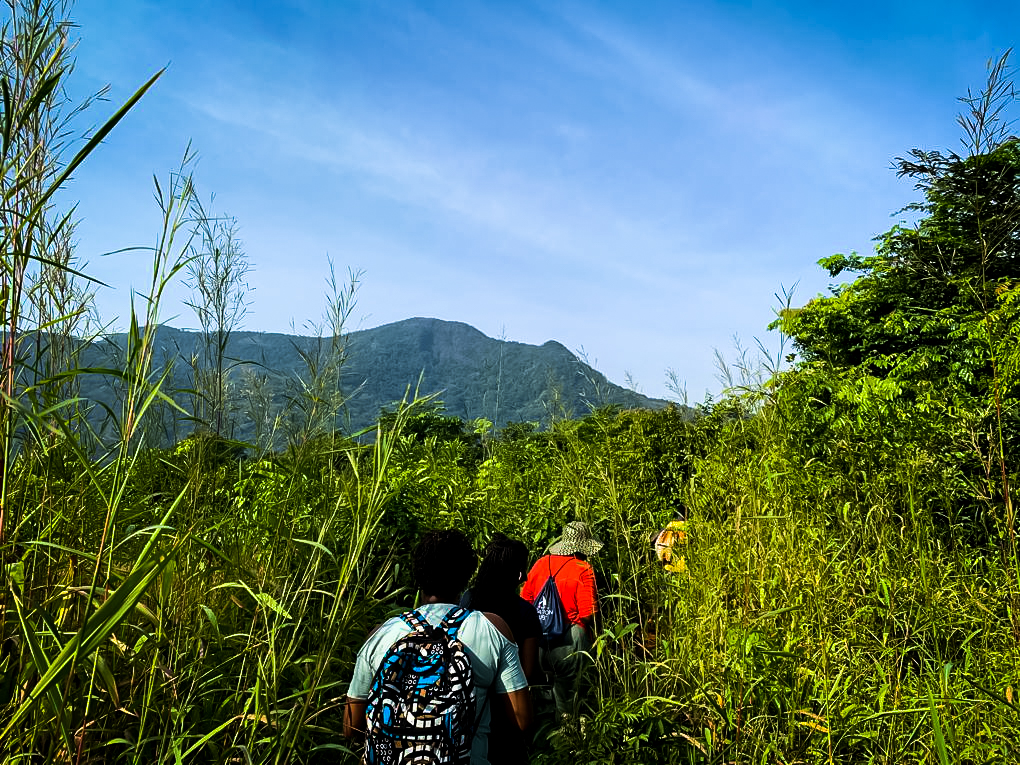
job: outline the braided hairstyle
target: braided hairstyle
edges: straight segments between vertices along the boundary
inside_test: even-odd
[[[459,595],[468,583],[477,565],[478,557],[467,535],[459,530],[436,530],[425,533],[412,552],[412,572],[416,583],[423,594],[431,596],[444,596]]]
[[[526,573],[529,557],[528,547],[522,542],[508,537],[497,531],[485,549],[485,553],[472,589],[469,607],[478,610],[494,610],[517,593],[517,589]]]

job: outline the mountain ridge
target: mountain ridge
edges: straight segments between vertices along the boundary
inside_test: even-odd
[[[350,394],[346,407],[351,431],[373,425],[381,410],[400,401],[408,390],[424,395],[436,395],[449,415],[468,420],[485,417],[501,429],[508,422],[536,422],[543,426],[557,416],[581,416],[597,406],[613,404],[626,408],[664,408],[670,402],[645,396],[613,383],[554,339],[538,345],[491,338],[468,323],[425,317],[414,317],[372,328],[353,331],[344,336],[347,358],[342,368],[341,388]],[[330,343],[331,338],[236,329],[230,336],[226,355],[233,365],[232,378],[237,383],[243,376],[238,370],[249,367],[267,376],[270,399],[280,405],[283,386],[301,377],[305,356]],[[188,360],[201,355],[203,333],[162,324],[157,331],[156,359],[160,365],[173,361],[178,372],[173,384],[180,389],[191,384],[180,373],[189,369]],[[248,438],[252,432],[239,417],[237,437]],[[108,336],[115,347],[123,347],[124,334]]]

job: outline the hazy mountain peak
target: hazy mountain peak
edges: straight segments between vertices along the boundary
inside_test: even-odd
[[[420,395],[438,394],[449,414],[468,420],[483,417],[501,427],[510,421],[531,421],[547,424],[551,417],[584,415],[594,406],[616,404],[628,408],[662,408],[667,402],[650,398],[613,384],[554,339],[539,346],[491,338],[467,323],[424,317],[415,317],[348,334],[348,357],[342,372],[342,388],[352,393],[347,405],[352,430],[373,424],[382,407],[391,406],[419,384]],[[285,382],[308,374],[302,356],[328,340],[298,335],[245,331],[232,333],[227,351],[238,376],[245,369],[255,369],[268,377],[273,400],[282,401]],[[176,382],[179,387],[189,387],[182,375],[189,369],[188,360],[200,356],[202,335],[198,332],[163,325],[158,330],[156,359],[161,363],[178,357]],[[239,420],[237,435],[247,438],[249,427]],[[120,346],[123,335],[108,338]]]

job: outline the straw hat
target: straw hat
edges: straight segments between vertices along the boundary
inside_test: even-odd
[[[555,555],[572,555],[579,552],[589,556],[596,554],[603,547],[603,543],[593,537],[587,525],[582,522],[569,522],[564,526],[561,538],[549,547],[549,553]]]

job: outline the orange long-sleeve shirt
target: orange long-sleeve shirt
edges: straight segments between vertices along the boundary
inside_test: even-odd
[[[595,575],[590,564],[573,556],[555,555],[546,555],[538,560],[529,573],[521,592],[521,597],[529,602],[533,602],[541,590],[550,575],[554,575],[557,589],[568,619],[573,624],[582,625],[581,620],[594,615],[598,609]]]

